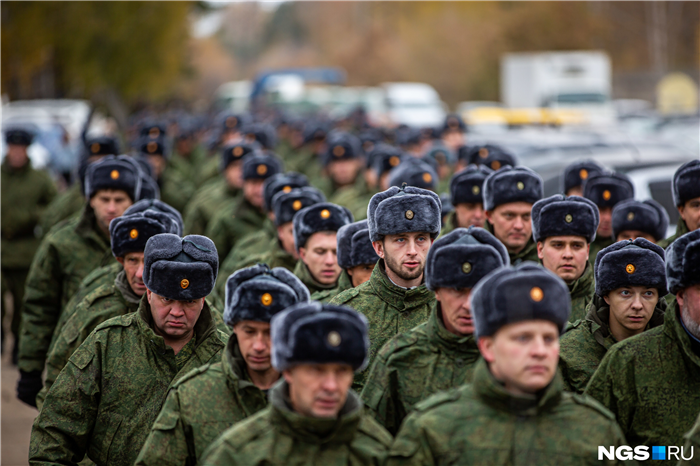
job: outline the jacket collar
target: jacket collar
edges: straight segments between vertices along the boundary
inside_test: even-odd
[[[480,354],[475,339],[473,335],[461,336],[456,335],[448,331],[443,323],[441,306],[438,301],[436,308],[430,314],[427,325],[426,332],[431,343],[439,347],[446,352],[472,356],[476,359]]]
[[[309,289],[310,295],[319,290],[334,289],[337,285],[337,281],[331,284],[327,285],[322,284],[316,280],[311,274],[308,268],[300,258],[296,265],[293,273]]]
[[[119,291],[126,302],[130,305],[137,305],[140,303],[142,296],[138,296],[133,290],[127,280],[125,271],[122,267],[115,280],[115,286]]]
[[[594,290],[594,279],[595,279],[593,267],[589,261],[587,261],[585,267],[583,274],[578,279],[567,285],[569,289],[570,295],[572,300],[589,296]]]
[[[87,240],[93,241],[100,245],[104,249],[110,249],[110,239],[104,235],[97,225],[97,220],[92,207],[90,206],[89,201],[86,201],[83,207],[83,210],[77,224],[74,229],[77,234]]]
[[[407,311],[426,304],[435,299],[434,293],[427,289],[424,282],[419,286],[409,290],[395,285],[388,277],[385,270],[385,263],[383,259],[379,259],[372,273],[368,282],[370,287],[374,290],[378,297],[393,307]]]

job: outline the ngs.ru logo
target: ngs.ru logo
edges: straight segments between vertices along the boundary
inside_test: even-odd
[[[679,462],[682,459],[687,461],[693,459],[693,448],[691,445],[689,453],[684,451],[684,447],[672,446],[652,446],[650,455],[648,446],[642,446],[641,445],[633,448],[629,446],[611,447],[598,446],[598,460],[634,460],[644,461],[647,460],[669,460],[674,459]]]

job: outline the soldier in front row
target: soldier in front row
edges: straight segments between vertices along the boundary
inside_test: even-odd
[[[145,247],[143,281],[147,290],[136,312],[111,319],[98,326],[72,356],[48,393],[42,409],[33,426],[29,454],[30,465],[77,464],[86,455],[99,466],[133,465],[169,390],[178,379],[192,370],[205,364],[219,361],[228,336],[216,328],[212,311],[204,299],[213,288],[218,268],[218,258],[214,244],[208,238],[192,235],[182,238],[173,234],[166,233],[151,237]]]
[[[269,392],[270,405],[264,410],[224,432],[206,451],[201,461],[201,465],[210,466],[238,464],[249,466],[277,464],[300,464],[324,466],[336,464],[383,465],[391,442],[391,437],[372,417],[365,413],[359,396],[350,389],[354,372],[367,364],[368,350],[367,321],[360,314],[346,307],[323,304],[314,301],[295,305],[272,317],[271,334],[273,345],[272,364],[284,377]]]
[[[508,253],[502,243],[484,229],[472,227],[468,229],[459,228],[436,240],[428,253],[425,271],[426,288],[434,292],[439,305],[431,313],[428,321],[391,339],[379,352],[372,366],[361,395],[371,413],[394,436],[408,412],[420,401],[439,391],[457,387],[471,381],[474,365],[480,355],[473,334],[474,326],[469,299],[473,288],[487,274],[498,268],[509,264]]]
[[[570,303],[566,285],[553,273],[537,265],[526,263],[513,268],[503,267],[484,278],[472,292],[472,309],[478,346],[483,358],[477,362],[471,383],[449,391],[439,393],[416,405],[414,412],[407,417],[393,444],[387,464],[391,466],[404,465],[466,464],[493,465],[525,464],[540,465],[599,465],[597,450],[599,445],[619,447],[627,443],[612,414],[597,402],[589,398],[564,392],[562,380],[557,368],[560,335],[567,326]],[[602,464],[619,464],[612,460]]]
[[[281,375],[271,364],[270,320],[274,315],[295,304],[309,300],[308,290],[291,272],[281,268],[269,269],[264,263],[238,271],[228,278],[226,289],[225,321],[233,330],[220,362],[203,366],[192,371],[174,385],[137,459],[136,465],[170,466],[195,465],[205,450],[224,430],[265,408],[268,391]]]

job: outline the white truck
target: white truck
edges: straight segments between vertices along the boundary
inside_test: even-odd
[[[612,81],[611,61],[608,55],[601,51],[572,51],[570,52],[544,52],[512,53],[502,56],[500,64],[500,87],[501,101],[509,108],[535,108],[544,107],[580,111],[587,121],[593,125],[614,123],[616,119],[614,108],[611,101]]]
[[[405,124],[414,127],[420,127],[437,126],[442,124],[447,114],[446,107],[436,90],[430,84],[410,82],[391,82],[380,84],[384,91],[386,111],[390,122],[395,125]]]

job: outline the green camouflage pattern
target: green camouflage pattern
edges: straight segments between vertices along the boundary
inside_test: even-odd
[[[288,385],[282,380],[269,391],[270,404],[266,409],[225,431],[206,451],[200,463],[205,466],[219,466],[235,464],[250,466],[266,465],[307,466],[380,466],[384,464],[392,437],[373,419],[363,411],[362,403],[356,393],[349,390],[346,403],[337,418],[327,419],[302,416],[292,411],[288,396]]]
[[[657,243],[662,248],[666,249],[679,237],[689,232],[687,225],[683,219],[679,217],[677,225],[675,234],[667,238],[662,240]]]
[[[437,301],[433,292],[427,289],[424,283],[417,287],[409,290],[398,286],[391,282],[386,273],[384,260],[380,259],[374,269],[369,280],[357,287],[344,291],[331,300],[330,304],[347,305],[365,315],[369,323],[369,338],[370,342],[369,367],[372,365],[378,352],[390,339],[399,334],[407,331],[427,321],[431,313],[436,309]],[[363,388],[365,379],[369,371],[365,370],[356,374],[353,388],[359,392]]]
[[[44,238],[33,260],[27,280],[19,345],[19,369],[27,372],[43,370],[46,357],[56,325],[64,308],[69,300],[78,289],[83,279],[95,268],[113,263],[113,259],[109,239],[98,229],[92,208],[87,203],[81,216],[58,225]]]
[[[299,258],[292,273],[308,288],[310,295],[320,291],[334,289],[337,285],[337,281],[331,284],[327,285],[322,284],[315,280],[315,279],[311,274],[307,266]]]
[[[685,438],[684,453],[687,458],[688,455],[692,448],[693,456],[690,460],[681,459],[679,466],[698,466],[700,463],[700,416],[699,416],[693,427],[684,437]]]
[[[207,228],[206,236],[210,238],[215,244],[219,255],[220,263],[223,263],[230,252],[242,238],[249,234],[257,232],[261,229],[267,216],[259,209],[255,207],[242,196],[238,196],[233,202],[229,202],[221,206],[219,210],[211,220]]]
[[[606,460],[598,461],[598,445],[619,446],[626,444],[625,438],[611,413],[594,400],[584,396],[564,392],[559,373],[539,396],[510,394],[491,374],[484,360],[480,359],[476,364],[472,383],[433,396],[417,404],[414,412],[407,417],[392,446],[387,466],[410,465],[467,464],[496,466],[507,465],[539,466],[621,464],[626,463]]]
[[[326,303],[330,302],[334,297],[346,290],[353,288],[352,280],[345,269],[343,269],[339,277],[337,282],[337,286],[331,289],[325,290],[321,290],[316,292],[311,295],[311,300],[320,301],[318,302]]]
[[[49,203],[42,216],[40,221],[43,233],[46,233],[61,222],[70,218],[79,216],[85,203],[85,198],[82,192],[82,187],[80,182],[76,182],[64,191],[60,193]]]
[[[610,315],[610,308],[603,298],[595,295],[588,307],[585,319],[577,320],[570,329],[560,338],[560,356],[559,365],[565,384],[565,389],[577,393],[582,394],[598,366],[606,353],[617,341],[610,331],[609,323]],[[659,300],[645,331],[663,325],[666,302],[663,298]]]
[[[240,190],[229,186],[223,177],[218,177],[203,184],[193,195],[183,212],[183,218],[185,235],[194,234],[205,235],[209,224],[211,220],[222,207],[224,205],[235,200],[240,194]]]
[[[614,239],[597,236],[595,240],[590,244],[589,257],[589,262],[594,265],[598,252],[607,247],[611,245],[615,242]]]
[[[367,409],[392,435],[396,435],[405,417],[417,403],[440,391],[451,389],[471,381],[474,366],[480,355],[474,335],[458,336],[449,332],[445,327],[441,316],[440,303],[431,314],[428,321],[408,331],[396,336],[380,349],[371,368],[361,395]]]
[[[569,322],[573,323],[580,319],[584,319],[586,315],[586,310],[589,304],[592,300],[595,293],[595,279],[594,268],[590,262],[587,262],[583,274],[576,280],[571,283],[566,283],[569,289],[571,301],[571,310]]]
[[[367,207],[371,198],[376,193],[369,188],[361,172],[359,172],[355,182],[351,185],[336,189],[333,194],[329,199],[329,202],[348,208],[353,214],[355,221],[358,221],[367,218]]]
[[[263,222],[261,230],[250,233],[240,239],[226,257],[222,264],[222,268],[224,267],[232,273],[241,268],[239,264],[249,262],[249,258],[254,255],[259,255],[269,252],[270,243],[274,244],[278,242],[277,231],[272,220],[266,217]]]
[[[193,181],[196,188],[199,187],[218,174],[219,157],[209,157],[204,147],[198,144],[193,149],[189,156],[184,156],[174,149],[168,163],[169,167],[180,176]]]
[[[56,188],[51,178],[45,171],[33,169],[29,160],[24,167],[17,169],[12,169],[5,160],[0,167],[1,236],[0,257],[3,269],[23,269],[28,270],[41,241],[42,230],[39,224],[42,216],[56,195]],[[22,300],[18,300],[18,307]]]
[[[169,166],[167,166],[158,180],[158,184],[160,189],[160,199],[180,212],[184,212],[187,204],[195,191],[195,185],[190,177],[181,174],[174,170]]]
[[[189,360],[179,368],[173,351],[152,328],[152,318],[149,303],[143,299],[137,312],[113,318],[99,325],[71,357],[47,395],[43,407],[34,423],[30,442],[29,459],[31,465],[74,464],[82,460],[85,454],[98,465],[125,466],[133,464],[165,400],[168,391],[179,378],[201,365],[218,362],[228,336],[217,329],[209,306],[205,305],[195,326],[195,348]]]
[[[201,457],[207,447],[224,431],[236,423],[253,415],[267,406],[267,395],[253,383],[248,375],[245,362],[239,348],[235,334],[230,337],[220,362],[205,365],[193,370],[178,381],[169,393],[164,405],[154,424],[136,462],[140,466],[181,466],[187,464],[188,456],[195,461]],[[194,455],[190,456],[188,444],[194,448]]]
[[[449,213],[441,227],[440,237],[441,237],[451,232],[457,228],[457,221],[456,212],[452,211],[454,212]]]
[[[677,304],[665,313],[663,325],[618,343],[608,351],[588,384],[585,393],[595,398],[614,413],[630,445],[683,445],[683,435],[690,430],[700,409],[700,357],[697,343],[694,352],[691,338],[682,325]]]

